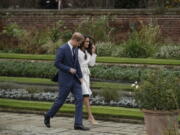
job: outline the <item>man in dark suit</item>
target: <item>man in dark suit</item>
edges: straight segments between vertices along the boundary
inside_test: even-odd
[[[77,32],[75,32],[72,36],[70,40],[65,44],[58,49],[57,52],[56,56],[55,65],[59,70],[59,75],[58,79],[59,85],[59,94],[50,110],[46,113],[44,115],[44,124],[48,127],[50,128],[50,118],[52,118],[63,104],[71,91],[75,98],[75,103],[76,107],[75,112],[75,118],[74,129],[77,130],[89,130],[89,128],[84,127],[82,123],[82,111],[83,101],[81,85],[82,79],[82,74],[79,63],[78,58],[78,52],[77,47],[84,39],[83,35]]]

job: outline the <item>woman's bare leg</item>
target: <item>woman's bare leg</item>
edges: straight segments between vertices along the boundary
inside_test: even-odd
[[[90,102],[89,101],[89,97],[84,97],[84,99],[83,97],[84,103],[86,107],[86,109],[88,113],[88,120],[93,124],[97,124],[97,123],[92,114],[91,109]]]

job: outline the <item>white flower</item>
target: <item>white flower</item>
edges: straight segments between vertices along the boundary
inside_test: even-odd
[[[131,87],[135,87],[135,84],[132,84]]]
[[[135,81],[135,85],[136,84],[139,82]]]
[[[139,87],[139,85],[135,85],[137,86],[134,88],[138,89]]]

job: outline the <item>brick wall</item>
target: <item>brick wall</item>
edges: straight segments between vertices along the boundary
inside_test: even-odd
[[[160,25],[161,30],[163,35],[165,38],[166,42],[180,42],[180,9],[171,9],[164,11],[165,10],[145,9],[137,9],[127,10],[123,9],[113,10],[93,10],[82,10],[78,9],[74,10],[70,10],[66,9],[67,10],[56,11],[58,10],[0,10],[0,30],[1,30],[3,26],[9,23],[13,23],[14,22],[24,27],[25,28],[29,29],[33,27],[42,28],[49,26],[53,24],[59,20],[63,20],[64,21],[66,26],[70,28],[70,29],[75,27],[83,20],[88,17],[98,17],[102,15],[108,15],[114,17],[114,21],[111,21],[111,25],[116,26],[117,30],[115,34],[116,40],[123,40],[128,38],[128,34],[130,30],[130,27],[133,26],[139,27],[141,23],[145,23],[146,24],[151,22],[155,22]]]

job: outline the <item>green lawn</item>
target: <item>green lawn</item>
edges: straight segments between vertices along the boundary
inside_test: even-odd
[[[127,58],[111,57],[97,57],[97,62],[100,63],[117,63],[121,64],[119,63],[136,64],[150,64],[167,65],[180,65],[180,60],[168,59],[160,59],[144,58]],[[23,54],[7,53],[0,53],[0,58],[15,59],[19,59],[36,60],[54,60],[55,56],[53,55],[41,55],[27,54]]]
[[[143,119],[143,113],[138,109],[126,108],[122,107],[118,107],[100,106],[92,106],[92,110],[93,114],[97,115],[108,116],[121,117],[128,118],[139,119]],[[53,102],[48,102],[30,101],[20,100],[8,99],[4,99],[0,98],[0,107],[11,108],[20,109],[33,110],[37,110],[46,111],[51,107],[52,103]],[[74,112],[75,106],[71,104],[64,104],[60,111],[61,112],[70,112],[70,113]]]
[[[144,115],[143,114],[140,110],[141,109],[131,108],[118,107],[100,106],[92,106],[92,110],[93,114],[94,114],[98,116],[109,117],[107,116],[123,118],[136,119],[143,119]],[[19,109],[24,110],[31,110],[46,111],[50,108],[53,102],[49,102],[31,101],[20,100],[8,99],[0,98],[0,107],[4,108]],[[73,104],[64,104],[61,109],[60,112],[73,113],[74,113],[75,108]],[[179,119],[180,121],[180,117],[179,115]],[[85,113],[85,108],[84,111]]]
[[[0,58],[15,59],[20,59],[35,60],[54,60],[55,56],[53,55],[44,55],[30,54],[23,54],[9,53],[0,53]]]
[[[56,83],[51,81],[50,79],[39,78],[35,78],[19,77],[14,77],[0,76],[0,82],[12,82],[16,83],[29,84],[38,84],[42,85],[40,84],[44,85],[42,84],[51,85],[55,85]],[[126,90],[131,91],[132,89],[130,85],[130,84],[117,83],[103,82],[92,82],[91,87],[93,88],[108,89]]]

